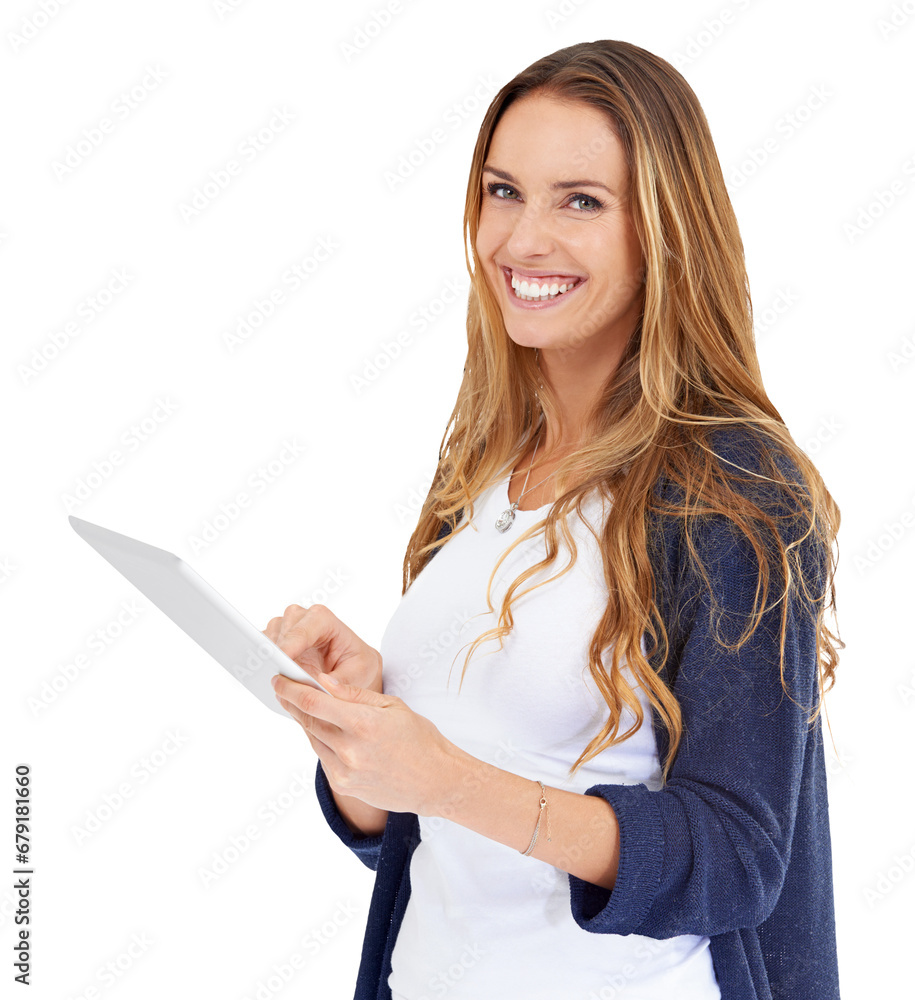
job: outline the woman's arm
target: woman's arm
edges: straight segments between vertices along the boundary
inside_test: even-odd
[[[383,833],[387,821],[388,811],[367,804],[355,797],[342,795],[329,786],[335,804],[341,816],[349,828],[355,835],[363,837],[372,837]]]
[[[684,632],[674,690],[682,711],[684,732],[665,787],[656,792],[640,785],[597,784],[586,791],[612,806],[620,828],[620,862],[613,893],[572,876],[569,888],[573,915],[580,927],[595,933],[640,934],[664,939],[680,934],[714,935],[762,924],[780,901],[793,855],[807,869],[788,878],[801,906],[812,884],[831,878],[825,768],[820,720],[808,728],[805,710],[815,704],[817,692],[816,630],[811,605],[797,593],[777,602],[778,588],[771,579],[766,610],[753,636],[738,650],[724,648],[718,640],[734,641],[745,626],[755,596],[757,561],[751,545],[719,517],[708,518],[697,539],[709,574],[708,581],[688,573],[689,585],[678,603]],[[807,584],[815,594],[822,585],[823,554],[812,536],[802,543]],[[779,641],[783,611],[786,616],[784,675],[791,697],[783,691],[779,657]],[[812,926],[819,916],[809,912],[805,918]]]
[[[455,747],[450,777],[434,815],[447,819],[522,852],[528,848],[539,817],[540,784],[480,760]],[[547,802],[535,846],[530,856],[609,890],[615,885],[619,854],[619,829],[613,809],[604,799],[544,785]]]

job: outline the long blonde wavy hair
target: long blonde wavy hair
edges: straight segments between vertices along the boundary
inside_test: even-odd
[[[542,419],[559,427],[559,412],[549,384],[541,386],[535,350],[515,344],[506,332],[498,303],[482,270],[471,265],[467,234],[475,259],[483,168],[495,127],[510,103],[532,93],[585,104],[602,112],[624,147],[630,173],[629,208],[642,248],[645,283],[643,311],[620,362],[604,386],[592,416],[593,433],[555,472],[558,496],[546,517],[519,536],[509,550],[543,530],[546,556],[520,574],[504,594],[497,626],[474,640],[461,671],[478,643],[506,635],[514,625],[511,604],[525,580],[556,561],[558,525],[575,560],[576,548],[564,518],[593,489],[612,499],[599,539],[609,598],[589,648],[589,670],[609,709],[609,717],[570,769],[570,774],[605,749],[630,737],[643,722],[642,706],[620,668],[624,661],[668,732],[670,747],[663,763],[662,782],[675,758],[683,727],[677,698],[648,659],[667,660],[668,636],[655,596],[647,523],[650,512],[672,514],[689,525],[706,515],[724,515],[749,540],[757,557],[758,584],[752,618],[731,648],[739,648],[753,633],[765,611],[774,578],[783,598],[791,587],[803,587],[816,624],[817,704],[808,708],[812,725],[833,682],[841,641],[825,624],[826,613],[835,607],[834,577],[839,510],[812,462],[796,444],[764,389],[754,342],[752,309],[741,237],[705,115],[690,85],[670,63],[628,42],[603,40],[570,45],[532,63],[499,91],[485,114],[473,152],[464,213],[465,258],[471,281],[467,317],[468,350],[462,383],[443,438],[437,468],[403,561],[403,594],[422,570],[434,550],[466,527],[473,514],[473,501],[525,455]],[[801,513],[796,539],[784,541],[770,504],[716,454],[709,434],[729,424],[748,425],[764,438],[759,476]],[[799,547],[804,538],[820,545],[823,592],[808,593]],[[661,476],[680,489],[678,502],[663,504],[653,488]],[[785,690],[784,658],[787,600],[782,600],[780,673]],[[688,552],[705,575],[689,529],[684,535]],[[635,715],[635,723],[620,733],[624,705]],[[786,456],[797,477],[779,466],[774,452]],[[492,582],[506,552],[494,569],[486,589],[490,612]],[[606,649],[613,648],[609,671],[603,662]],[[444,522],[455,530],[440,542]]]

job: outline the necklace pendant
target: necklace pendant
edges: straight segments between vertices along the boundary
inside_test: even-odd
[[[511,526],[515,519],[515,514],[514,512],[517,507],[517,501],[501,514],[495,523],[495,527],[501,532],[507,531]]]

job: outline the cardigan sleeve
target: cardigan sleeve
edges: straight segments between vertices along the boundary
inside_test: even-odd
[[[366,837],[353,833],[347,825],[337,807],[320,760],[318,760],[315,779],[316,794],[324,816],[331,829],[346,846],[371,870],[377,871],[384,833]]]
[[[806,721],[818,690],[815,622],[816,602],[795,593],[787,601],[784,673],[791,699],[783,691],[779,660],[782,602],[776,604],[780,588],[771,581],[767,609],[751,638],[737,651],[726,649],[717,639],[736,640],[753,605],[757,582],[757,560],[750,542],[722,517],[707,517],[697,537],[709,580],[692,570],[684,576],[689,599],[678,601],[680,647],[673,689],[682,710],[683,732],[675,761],[661,790],[644,785],[595,784],[584,793],[604,798],[613,808],[621,830],[618,874],[612,891],[569,874],[572,915],[582,929],[596,933],[640,934],[660,939],[685,934],[709,936],[761,924],[775,907],[789,863],[807,741],[814,736]],[[822,584],[823,553],[810,536],[804,543],[805,577],[814,595]]]

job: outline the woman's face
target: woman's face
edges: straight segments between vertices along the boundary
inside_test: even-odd
[[[601,114],[589,105],[530,94],[509,106],[495,129],[482,175],[482,199],[477,240],[477,259],[499,303],[508,335],[519,345],[547,350],[560,348],[577,364],[615,365],[638,320],[643,302],[642,253],[626,204],[629,176],[622,144]],[[519,297],[518,292],[530,294],[532,282],[541,293],[535,302]]]

